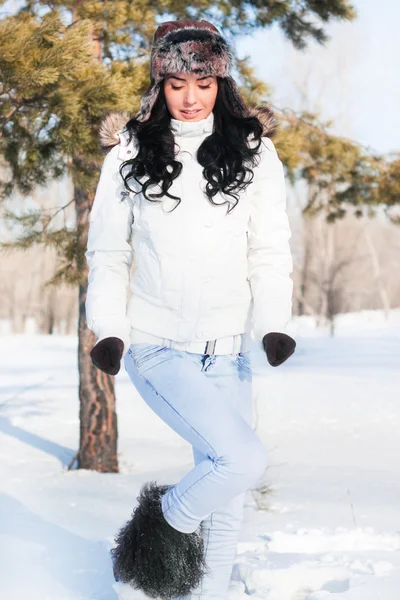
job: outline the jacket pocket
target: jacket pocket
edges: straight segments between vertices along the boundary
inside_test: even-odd
[[[159,258],[151,246],[151,242],[149,238],[140,238],[136,241],[135,248],[135,256],[136,264],[132,279],[133,291],[136,289],[151,297],[159,299],[161,294],[161,272]]]

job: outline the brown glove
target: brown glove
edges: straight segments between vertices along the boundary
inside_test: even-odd
[[[284,362],[294,353],[296,346],[295,340],[287,334],[279,332],[268,332],[263,338],[263,346],[267,356],[268,361],[270,365],[275,367],[280,365]]]
[[[93,364],[102,371],[110,375],[115,375],[119,372],[122,355],[123,354],[124,344],[122,340],[116,337],[109,337],[103,339],[94,346],[91,351],[90,354]]]

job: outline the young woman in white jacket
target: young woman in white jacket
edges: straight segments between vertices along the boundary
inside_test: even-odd
[[[103,144],[111,148],[105,157],[91,213],[87,253],[89,280],[86,304],[87,325],[99,337],[90,354],[96,367],[115,376],[122,360],[135,388],[151,409],[193,447],[195,467],[174,485],[145,482],[133,514],[117,535],[112,555],[115,579],[156,599],[226,600],[242,517],[245,492],[259,480],[267,465],[265,448],[252,428],[252,372],[250,354],[251,337],[257,341],[273,367],[282,364],[295,350],[296,343],[285,331],[292,312],[292,264],[283,167],[271,138],[277,125],[270,108],[247,109],[230,74],[233,54],[229,46],[211,22],[187,20],[164,22],[155,32],[151,60],[151,84],[135,117],[117,122],[115,113],[108,116],[101,127]],[[136,265],[131,281],[130,270],[134,257]],[[127,303],[127,285],[133,293]]]

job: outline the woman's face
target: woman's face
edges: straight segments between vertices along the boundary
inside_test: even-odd
[[[198,121],[207,118],[214,108],[218,87],[217,79],[215,75],[201,76],[191,73],[178,72],[168,76],[164,79],[164,91],[167,107],[173,118],[184,121]],[[185,111],[194,111],[193,114],[186,113]]]

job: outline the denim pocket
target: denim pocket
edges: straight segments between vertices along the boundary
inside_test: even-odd
[[[251,351],[246,351],[248,352],[240,352],[236,354],[234,358],[236,363],[239,368],[240,369],[246,372],[251,375],[252,375],[251,357]]]
[[[143,366],[154,358],[158,358],[170,349],[165,346],[155,345],[157,344],[141,343],[137,343],[135,344],[131,344],[130,348],[128,352],[132,359],[138,369],[142,368]]]

